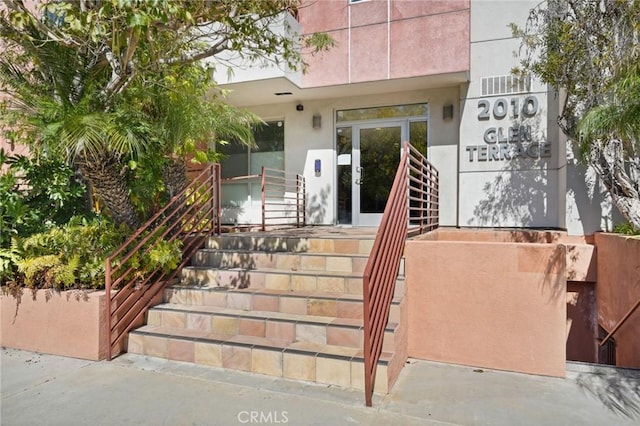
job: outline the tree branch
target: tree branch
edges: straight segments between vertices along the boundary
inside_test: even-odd
[[[191,63],[207,58],[214,56],[225,50],[223,47],[229,40],[226,36],[216,43],[209,48],[205,50],[198,53],[192,54],[188,54],[184,53],[177,57],[166,59],[167,60],[162,59],[158,62],[170,65],[181,64],[187,64]]]
[[[4,2],[10,10],[24,14],[29,17],[30,24],[34,26],[40,33],[47,36],[50,40],[61,44],[68,47],[80,46],[80,44],[69,35],[61,32],[56,32],[51,28],[43,24],[41,20],[36,17],[30,10],[26,8],[22,0],[4,0]]]

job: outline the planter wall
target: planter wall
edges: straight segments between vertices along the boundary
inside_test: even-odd
[[[93,360],[105,359],[108,351],[107,347],[105,326],[106,316],[106,296],[104,291],[87,292],[75,291],[58,292],[38,289],[33,299],[31,290],[25,289],[19,303],[12,295],[0,295],[1,322],[0,346],[58,355]]]
[[[565,377],[567,323],[566,292],[567,249],[565,245],[556,243],[560,236],[556,233],[444,230],[428,234],[421,239],[408,241],[405,247],[405,264],[408,310],[408,356],[422,359],[543,375]]]
[[[598,323],[609,333],[620,320],[640,298],[640,238],[629,237],[613,234],[597,233],[594,238],[598,253],[596,298],[598,317]],[[616,344],[616,365],[620,367],[640,368],[640,306],[619,329],[614,336]]]

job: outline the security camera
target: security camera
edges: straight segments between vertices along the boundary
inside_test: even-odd
[[[296,106],[296,110],[299,111],[303,111],[304,109],[303,105],[301,104],[297,104]]]

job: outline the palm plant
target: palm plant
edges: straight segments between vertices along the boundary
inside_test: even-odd
[[[13,136],[28,144],[34,154],[62,156],[73,163],[116,222],[136,226],[139,222],[132,196],[131,176],[139,184],[144,172],[154,194],[160,189],[149,177],[162,176],[166,192],[173,197],[187,185],[186,160],[204,162],[216,159],[215,144],[230,139],[246,144],[253,143],[252,127],[261,122],[254,114],[241,111],[211,98],[214,86],[209,71],[198,61],[228,50],[247,50],[250,57],[271,56],[280,52],[288,64],[302,61],[291,40],[270,30],[259,16],[273,17],[289,9],[289,1],[269,2],[231,2],[227,4],[187,2],[79,2],[65,1],[44,3],[39,16],[28,9],[21,0],[6,0],[7,10],[0,10],[0,38],[5,49],[0,60],[0,94],[7,94],[4,114],[0,115],[0,125]],[[136,162],[146,167],[134,171]],[[204,25],[204,22],[217,22],[221,25]],[[144,214],[153,213],[145,205]],[[247,13],[237,14],[247,8]]]
[[[124,159],[137,155],[145,148],[146,142],[134,124],[128,123],[116,113],[95,113],[79,111],[61,117],[60,121],[50,123],[44,128],[45,133],[58,143],[68,159],[79,168],[82,175],[90,184],[95,195],[100,199],[116,224],[123,223],[131,227],[137,227],[140,222],[135,209],[130,199],[125,177],[127,170]]]
[[[36,25],[26,25],[24,36],[11,33],[4,21],[0,20],[0,30],[7,45],[6,53],[0,59],[0,90],[8,95],[4,102],[1,124],[12,135],[19,135],[28,142],[33,155],[38,155],[65,158],[78,168],[95,193],[102,201],[116,223],[123,223],[135,227],[139,222],[133,206],[130,202],[123,177],[122,158],[135,155],[145,148],[145,139],[138,123],[133,122],[121,113],[107,111],[95,90],[96,82],[104,77],[104,65],[91,63],[77,51],[56,43],[45,43]]]

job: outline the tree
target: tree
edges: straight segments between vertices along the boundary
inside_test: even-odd
[[[3,14],[0,18],[0,34],[6,48],[0,60],[0,90],[7,95],[0,120],[11,140],[29,146],[34,156],[64,159],[78,167],[83,177],[93,188],[97,196],[102,199],[114,220],[135,227],[139,222],[123,179],[125,171],[121,159],[145,150],[146,146],[141,123],[133,122],[125,111],[108,108],[99,101],[95,83],[100,81],[101,66],[90,62],[86,55],[62,44],[48,42],[34,22],[20,25],[21,31],[17,33]]]
[[[283,63],[292,68],[305,67],[301,50],[319,51],[329,47],[332,41],[325,35],[299,36],[287,23],[285,17],[296,12],[297,0],[221,0],[216,2],[123,0],[75,0],[43,2],[38,11],[29,10],[21,0],[4,0],[5,9],[0,10],[0,34],[5,51],[0,59],[0,91],[8,95],[0,123],[19,142],[26,142],[35,151],[52,155],[64,155],[76,164],[117,222],[136,226],[139,222],[129,196],[126,180],[129,162],[160,153],[168,155],[177,154],[193,138],[202,140],[212,133],[221,135],[220,120],[195,120],[191,115],[161,138],[168,119],[177,117],[172,109],[152,108],[162,99],[176,100],[175,105],[186,107],[175,91],[193,72],[210,74],[203,60],[232,52],[246,60],[264,59]],[[220,102],[190,102],[190,111],[229,112]],[[191,93],[202,93],[202,89],[211,87],[206,78],[190,80],[195,86]],[[203,133],[196,136],[191,129],[186,140],[180,140],[179,127],[186,130],[191,124]],[[158,96],[151,102],[134,102],[137,94]],[[239,113],[240,119],[231,123],[247,123]]]
[[[597,2],[588,0],[550,0],[531,11],[524,30],[513,25],[514,34],[522,38],[521,67],[515,72],[532,73],[561,92],[562,104],[557,123],[578,150],[580,159],[594,168],[610,194],[613,202],[620,212],[635,228],[640,229],[640,67],[640,26],[640,2],[633,0],[606,0]]]

